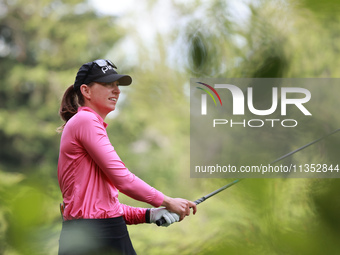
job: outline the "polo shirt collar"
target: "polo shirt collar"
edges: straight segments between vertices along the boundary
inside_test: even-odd
[[[84,106],[82,106],[78,108],[78,112],[82,111],[86,111],[91,112],[96,116],[102,125],[106,128],[108,125],[97,112],[92,109],[92,108]]]

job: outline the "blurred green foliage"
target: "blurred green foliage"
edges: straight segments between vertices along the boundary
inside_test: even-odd
[[[57,114],[61,97],[65,89],[73,83],[76,72],[83,63],[108,56],[115,62],[113,49],[122,37],[135,38],[138,49],[135,58],[144,60],[141,66],[124,67],[125,60],[117,64],[121,73],[129,73],[133,78],[133,86],[121,89],[125,99],[119,101],[119,114],[107,119],[110,139],[118,153],[131,171],[169,196],[194,200],[220,187],[229,181],[224,179],[189,179],[189,137],[190,133],[188,85],[190,77],[232,77],[339,78],[339,30],[336,12],[339,8],[337,1],[277,1],[263,0],[241,2],[249,13],[247,18],[234,19],[232,6],[226,1],[196,1],[186,2],[172,1],[175,11],[186,23],[172,31],[169,35],[158,35],[150,55],[133,28],[127,29],[117,25],[119,18],[99,15],[85,1],[41,0],[28,1],[0,0],[0,193],[0,254],[56,254],[61,223],[58,205],[62,200],[57,181],[57,167],[59,136],[55,131],[62,123]],[[159,228],[153,225],[130,226],[129,231],[136,251],[141,254],[340,254],[340,224],[338,215],[340,207],[339,179],[248,179],[200,205],[196,215],[168,228]],[[320,89],[312,93],[320,100],[332,100],[334,109],[317,109],[324,112],[324,130],[311,129],[298,136],[285,148],[289,151],[340,126],[337,109],[339,87],[331,91]],[[316,155],[325,155],[334,159],[338,158],[338,136],[333,138],[329,148],[321,144],[294,158],[297,162],[310,160]],[[168,64],[172,44],[180,45],[176,51],[176,65]],[[135,206],[148,206],[121,195],[120,201]],[[148,1],[150,10],[158,1]],[[264,141],[275,145],[275,137]],[[247,155],[255,160],[259,154]]]

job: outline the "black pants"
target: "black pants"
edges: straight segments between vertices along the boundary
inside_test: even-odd
[[[125,222],[122,216],[117,218],[103,219],[83,219],[64,221],[62,227],[59,243],[59,255],[109,255],[136,255],[129,236]]]

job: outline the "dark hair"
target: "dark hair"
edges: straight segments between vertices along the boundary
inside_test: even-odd
[[[59,111],[59,114],[62,120],[66,121],[65,122],[62,126],[57,129],[58,132],[61,132],[63,129],[68,120],[77,113],[78,109],[79,106],[83,106],[84,104],[84,98],[80,90],[81,89],[74,90],[74,85],[70,85],[67,89],[64,94],[62,99]],[[89,83],[88,86],[92,86],[92,83]]]

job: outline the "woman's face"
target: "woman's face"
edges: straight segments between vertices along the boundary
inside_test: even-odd
[[[109,112],[115,110],[116,104],[118,100],[120,92],[118,85],[118,81],[110,83],[104,83],[94,82],[93,85],[84,87],[82,91],[85,99],[85,105],[93,109],[104,119]]]

